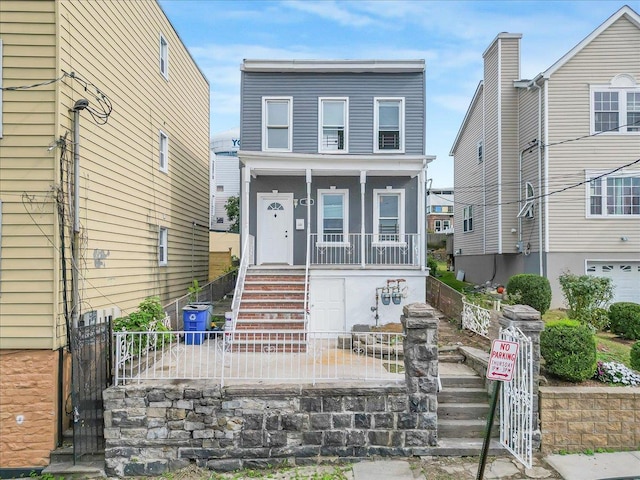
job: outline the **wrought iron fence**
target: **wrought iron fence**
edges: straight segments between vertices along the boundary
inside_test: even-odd
[[[489,338],[489,331],[491,324],[491,311],[483,308],[474,304],[470,303],[463,299],[462,322],[462,327],[472,331],[486,338]]]
[[[152,381],[184,379],[211,379],[222,385],[226,383],[261,382],[294,382],[381,381],[404,381],[404,369],[402,344],[404,335],[399,333],[361,332],[307,332],[299,330],[278,331],[242,330],[233,332],[215,331],[127,332],[114,332],[115,360],[114,385]]]

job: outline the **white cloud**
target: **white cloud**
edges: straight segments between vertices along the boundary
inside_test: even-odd
[[[359,27],[370,26],[376,22],[371,17],[351,12],[344,8],[347,4],[337,2],[333,0],[319,1],[315,1],[307,0],[303,1],[297,0],[291,0],[281,3],[283,5],[296,10],[311,14],[329,20],[336,22],[340,25],[352,27]]]

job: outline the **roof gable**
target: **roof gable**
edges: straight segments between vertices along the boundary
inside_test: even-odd
[[[624,16],[633,24],[640,29],[640,15],[627,5],[625,5],[616,12],[586,37],[572,49],[541,74],[542,78],[548,78],[581,51],[602,33],[617,21]]]

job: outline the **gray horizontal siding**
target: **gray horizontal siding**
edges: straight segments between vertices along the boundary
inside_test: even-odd
[[[424,154],[425,132],[424,124],[425,90],[424,73],[396,73],[392,74],[370,73],[273,73],[243,72],[241,86],[241,134],[243,150],[258,151],[262,150],[262,96],[293,96],[293,151],[299,153],[318,153],[318,97],[349,97],[349,154],[368,154],[373,153],[374,97],[405,97],[405,154]]]

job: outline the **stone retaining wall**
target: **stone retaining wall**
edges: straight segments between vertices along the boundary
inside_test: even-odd
[[[542,434],[542,451],[546,453],[563,451],[570,452],[581,452],[588,449],[593,450],[600,449],[622,450],[637,449],[640,444],[640,389],[621,387],[540,387],[540,410]]]

